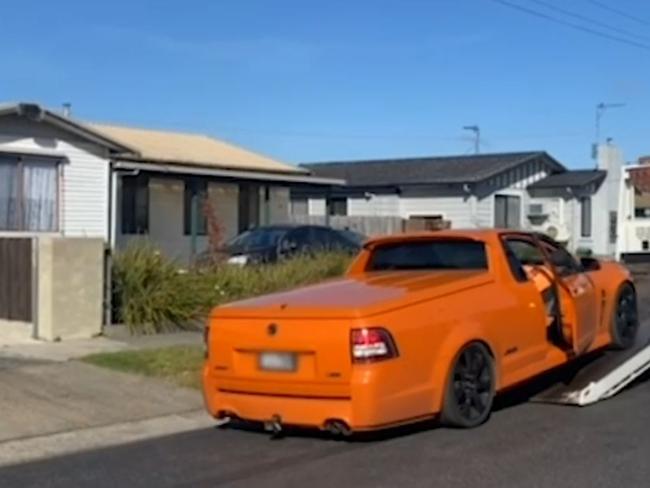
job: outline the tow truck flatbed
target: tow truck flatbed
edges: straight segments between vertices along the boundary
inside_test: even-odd
[[[617,351],[609,350],[596,353],[585,358],[571,368],[563,372],[558,382],[529,399],[534,402],[564,404],[584,406],[609,398],[620,391],[650,369],[650,324],[644,324],[639,330],[635,344],[632,348],[624,351]]]

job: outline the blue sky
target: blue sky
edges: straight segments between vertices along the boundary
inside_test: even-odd
[[[650,2],[642,0],[600,0],[604,3],[639,18],[634,20],[603,9],[590,0],[544,0],[551,4],[613,27],[612,36],[627,32],[648,49],[617,43],[526,14],[490,0],[231,0],[140,1],[113,0],[109,2],[25,0],[0,4],[1,37],[0,101],[37,101],[54,108],[69,100],[76,118],[127,125],[207,133],[291,162],[467,153],[472,144],[461,126],[478,123],[483,131],[484,152],[544,149],[570,167],[589,167],[597,102],[624,102],[627,106],[607,112],[603,119],[603,136],[611,136],[623,149],[628,161],[650,152]],[[516,4],[581,24],[532,0],[508,0]]]

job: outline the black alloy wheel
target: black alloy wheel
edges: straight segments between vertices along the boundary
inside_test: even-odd
[[[452,368],[448,382],[441,419],[442,423],[449,426],[464,428],[475,427],[485,422],[490,415],[495,393],[495,371],[493,358],[485,345],[477,341],[466,346],[460,351]]]
[[[629,283],[625,283],[619,291],[614,311],[612,329],[613,347],[620,349],[626,349],[632,347],[635,341],[639,326],[637,299],[636,293],[633,287]]]

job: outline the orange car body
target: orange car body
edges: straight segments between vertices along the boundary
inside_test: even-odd
[[[548,257],[546,246],[530,233],[492,230],[468,230],[393,236],[368,241],[344,277],[311,286],[216,307],[211,315],[207,337],[207,357],[203,372],[204,399],[209,413],[216,417],[231,417],[259,421],[280,418],[282,423],[323,428],[333,419],[340,420],[353,431],[378,429],[435,416],[442,409],[451,366],[460,349],[467,344],[477,340],[487,347],[494,361],[496,392],[502,391],[584,354],[613,343],[611,326],[617,292],[625,282],[632,286],[630,273],[616,262],[602,262],[592,270],[561,274],[550,259],[538,266],[526,266],[526,276],[515,276],[504,242],[536,245]],[[374,252],[382,246],[406,242],[425,242],[435,240],[483,242],[487,258],[487,270],[443,270],[367,271]],[[353,361],[351,353],[351,331],[378,328],[389,332],[396,354],[384,361]],[[544,302],[544,288],[557,285],[561,309],[560,338],[550,339],[550,318]],[[291,371],[264,370],[259,357],[268,352],[288,353],[296,360]]]

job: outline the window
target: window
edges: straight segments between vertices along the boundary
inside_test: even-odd
[[[193,201],[195,198],[196,212],[196,235],[207,235],[207,217],[204,210],[204,204],[208,196],[208,182],[203,179],[194,179],[185,181],[184,196],[184,235],[192,235]]]
[[[0,230],[11,231],[55,232],[58,227],[58,168],[57,161],[52,159],[32,157],[17,157],[0,155]]]
[[[343,197],[332,197],[327,200],[328,211],[330,216],[347,216],[347,198]]]
[[[290,201],[291,215],[308,215],[308,198],[292,198]]]
[[[521,199],[519,196],[503,195],[495,195],[495,206],[494,213],[495,227],[499,228],[518,229],[521,225]]]
[[[545,259],[541,249],[532,242],[521,239],[507,239],[506,243],[509,249],[522,265],[542,265],[545,263]]]
[[[226,248],[232,253],[243,253],[277,246],[282,239],[289,238],[289,229],[285,227],[272,227],[258,228],[245,231],[226,243]]]
[[[121,215],[122,219],[121,224],[123,234],[147,234],[149,225],[149,181],[147,175],[140,175],[136,176],[124,176],[122,180],[122,204]]]
[[[451,269],[462,270],[487,269],[488,265],[486,251],[484,243],[476,241],[457,239],[434,239],[436,240],[418,241],[383,245],[376,248],[371,255],[367,270],[371,271],[392,270],[414,270]]]
[[[540,236],[543,245],[553,265],[561,277],[572,275],[582,271],[582,267],[574,257],[563,247],[556,242],[545,236]]]
[[[581,237],[591,237],[592,231],[592,221],[591,198],[589,197],[580,197],[581,221]]]
[[[239,213],[238,218],[238,222],[239,232],[254,228],[260,225],[260,189],[258,185],[244,183],[239,185],[239,205],[238,209]]]

